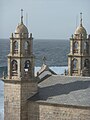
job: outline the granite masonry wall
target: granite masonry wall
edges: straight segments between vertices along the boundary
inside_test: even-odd
[[[25,82],[27,81],[13,81],[9,82],[5,82],[4,85],[4,120],[28,120],[28,107],[27,100],[28,98],[36,93],[38,88],[37,87],[37,83],[35,82],[29,81]]]
[[[20,116],[21,112],[20,108],[21,102],[20,104],[21,100],[20,101],[21,97],[20,99],[21,95],[20,91],[21,87],[20,84],[14,84],[8,83],[4,83],[4,120],[20,120]]]
[[[30,102],[28,108],[28,120],[90,120],[90,107],[81,107],[77,106],[61,105],[54,104],[40,103]]]

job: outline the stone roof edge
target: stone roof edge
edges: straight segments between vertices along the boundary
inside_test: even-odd
[[[90,110],[90,106],[83,106],[73,105],[61,104],[56,103],[52,103],[41,101],[34,101],[35,102],[39,104],[40,105],[45,105],[58,107],[65,107],[69,108],[82,109]],[[32,101],[30,101],[30,102],[34,102]]]
[[[69,76],[65,75],[67,76],[58,74],[56,75],[51,75],[54,76],[59,76],[64,77],[77,78],[85,78],[90,79],[90,76]]]

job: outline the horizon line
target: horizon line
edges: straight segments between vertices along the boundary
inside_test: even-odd
[[[70,39],[60,38],[34,38],[34,40],[68,40]],[[9,40],[11,38],[0,38],[1,41],[1,39],[5,40]]]

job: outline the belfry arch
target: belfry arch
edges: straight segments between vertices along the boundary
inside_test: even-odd
[[[74,58],[72,61],[72,70],[75,71],[73,70],[78,70],[78,60]]]
[[[13,52],[14,54],[18,54],[18,43],[19,42],[15,41],[13,43]]]
[[[12,76],[16,76],[18,73],[18,64],[16,60],[12,60],[11,63],[11,68]]]
[[[75,41],[73,45],[73,47],[74,53],[78,53],[78,48],[79,46],[77,41]]]
[[[28,41],[25,41],[24,44],[25,54],[29,54],[30,52],[30,45]]]

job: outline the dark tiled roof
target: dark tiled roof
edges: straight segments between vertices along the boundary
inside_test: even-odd
[[[33,95],[32,100],[39,102],[43,102],[54,103],[61,104],[83,106],[90,106],[90,77],[74,77],[62,76],[58,75],[54,75],[46,79],[40,83],[38,84],[39,88],[39,93],[37,93],[34,97]]]

